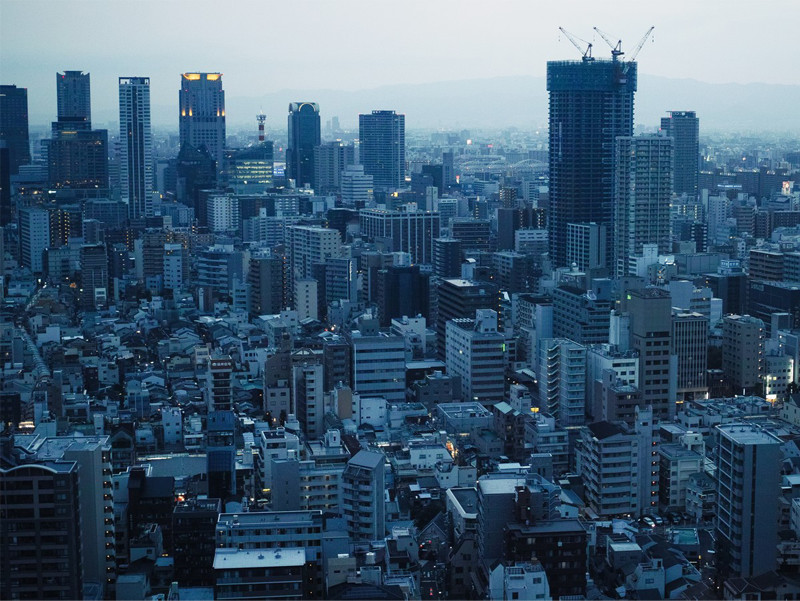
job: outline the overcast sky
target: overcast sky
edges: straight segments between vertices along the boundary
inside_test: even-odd
[[[638,57],[640,73],[721,83],[800,83],[799,0],[636,0],[541,1],[537,0],[368,0],[262,0],[258,1],[110,0],[0,0],[0,82],[28,87],[31,123],[45,123],[55,116],[55,72],[70,69],[91,72],[93,111],[109,113],[117,109],[117,76],[150,76],[153,105],[176,106],[181,71],[222,71],[227,98],[256,96],[281,89],[364,89],[388,84],[417,83],[511,75],[544,75],[546,60],[579,58],[578,52],[558,31],[558,26],[595,43],[595,55],[607,55],[607,46],[591,29],[596,26],[623,42],[623,49],[631,50],[651,25],[657,27]]]

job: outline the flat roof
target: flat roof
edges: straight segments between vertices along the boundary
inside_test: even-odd
[[[215,554],[213,566],[215,570],[230,569],[253,568],[281,567],[304,566],[306,559],[305,548],[250,549],[246,550],[223,548],[217,548]]]

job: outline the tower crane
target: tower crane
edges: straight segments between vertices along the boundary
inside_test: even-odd
[[[588,42],[569,33],[563,27],[559,27],[559,29],[582,54],[582,59],[584,62],[593,61],[592,52],[592,43]],[[579,42],[587,45],[585,51]]]
[[[626,63],[622,73],[626,73],[628,69],[630,64],[635,61],[644,44],[653,31],[655,27],[651,26],[638,43],[634,49],[629,59]]]
[[[625,54],[621,49],[622,40],[621,39],[617,41],[616,45],[612,43],[608,36],[602,31],[597,27],[593,27],[593,30],[599,34],[602,39],[606,42],[611,49],[612,53],[613,60],[617,60],[620,55]]]

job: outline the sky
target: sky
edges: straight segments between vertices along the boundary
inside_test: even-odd
[[[753,83],[800,84],[800,47],[796,27],[800,13],[799,0],[636,0],[562,0],[558,2],[535,0],[234,0],[209,2],[204,0],[0,0],[0,83],[28,87],[31,124],[45,124],[55,118],[55,73],[66,69],[91,72],[93,113],[113,116],[118,103],[117,80],[118,76],[150,76],[153,107],[177,107],[179,74],[185,71],[222,71],[227,99],[254,97],[279,90],[359,90],[382,86],[522,75],[544,76],[547,60],[574,59],[581,55],[558,30],[559,25],[579,37],[594,42],[595,56],[605,56],[609,50],[591,28],[597,26],[631,51],[651,25],[656,28],[638,56],[640,73],[715,83]]]

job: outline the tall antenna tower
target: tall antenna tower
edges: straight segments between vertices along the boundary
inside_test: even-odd
[[[265,142],[265,124],[266,116],[263,111],[257,114],[258,130],[259,133],[258,138],[258,142]]]

